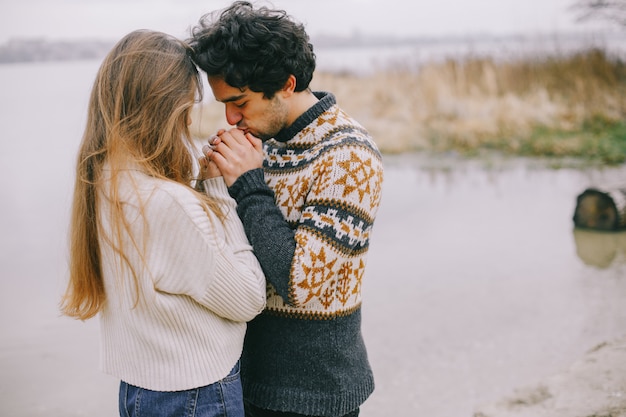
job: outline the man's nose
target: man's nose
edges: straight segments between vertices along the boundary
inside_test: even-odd
[[[242,120],[242,115],[240,111],[233,105],[226,104],[225,109],[225,113],[226,119],[229,125],[234,126]]]

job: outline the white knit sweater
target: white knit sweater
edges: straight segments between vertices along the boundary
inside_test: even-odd
[[[232,200],[221,177],[204,181],[205,191],[219,200],[228,217],[223,224],[214,214],[208,216],[191,190],[178,184],[152,178],[137,171],[126,171],[122,180],[120,197],[126,218],[131,221],[133,236],[123,235],[127,258],[139,275],[139,303],[135,306],[137,292],[130,272],[100,232],[101,257],[107,302],[101,314],[102,370],[132,385],[159,391],[178,391],[208,385],[221,379],[227,375],[241,355],[246,323],[262,311],[265,305],[265,279],[246,237]],[[107,199],[99,194],[99,205],[104,234],[111,236]],[[132,244],[131,238],[145,251],[145,264]],[[143,204],[146,215],[144,219],[138,209]]]

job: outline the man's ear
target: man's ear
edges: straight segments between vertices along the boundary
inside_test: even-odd
[[[284,85],[281,91],[282,94],[284,98],[288,98],[289,97],[295,92],[296,84],[296,79],[294,75],[290,75]]]

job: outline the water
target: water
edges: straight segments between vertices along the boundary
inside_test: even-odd
[[[547,169],[541,164],[517,159],[503,160],[460,161],[452,157],[435,160],[425,157],[387,157],[386,186],[373,240],[365,291],[365,330],[379,384],[377,392],[365,408],[369,416],[394,415],[469,416],[476,406],[496,401],[517,387],[538,382],[540,378],[564,369],[595,345],[626,333],[626,310],[623,303],[626,292],[624,233],[606,234],[575,231],[571,220],[577,194],[590,184],[604,184],[626,179],[626,167],[602,170]]]
[[[548,35],[544,34],[504,37],[447,38],[435,39],[386,41],[382,39],[367,39],[353,38],[351,44],[328,40],[315,49],[318,60],[318,68],[327,71],[367,74],[377,70],[394,69],[415,69],[422,65],[451,59],[462,60],[468,58],[492,58],[496,60],[518,60],[538,57],[566,55],[594,48],[600,48],[606,52],[608,56],[622,59],[626,58],[626,36],[623,32],[614,32],[560,35]]]
[[[475,406],[497,400],[521,385],[534,382],[565,368],[591,347],[626,333],[626,313],[623,300],[626,295],[625,235],[575,232],[571,221],[576,195],[590,184],[626,182],[626,167],[553,170],[533,161],[497,158],[467,161],[454,157],[405,156],[385,156],[386,177],[383,201],[375,228],[364,289],[364,333],[377,380],[377,390],[363,408],[363,417],[427,415],[433,417],[470,416]],[[0,207],[0,275],[0,415],[19,417],[116,416],[117,380],[98,371],[98,321],[78,322],[59,316],[57,306],[67,275],[67,221],[72,188],[74,159],[84,122],[88,96],[98,61],[0,66],[0,181],[3,198]]]

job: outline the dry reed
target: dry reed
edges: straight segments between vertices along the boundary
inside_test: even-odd
[[[567,56],[553,56],[499,62],[491,58],[470,57],[429,63],[414,69],[402,68],[365,75],[317,72],[311,85],[313,89],[334,92],[341,106],[370,130],[381,150],[387,153],[427,150],[436,151],[454,150],[465,151],[488,148],[517,153],[583,156],[584,150],[590,148],[588,135],[584,134],[586,124],[591,120],[601,120],[609,124],[620,123],[626,114],[626,66],[620,60],[611,58],[601,49],[592,49]],[[207,137],[209,129],[224,125],[222,104],[208,102],[203,104],[202,129],[195,128],[198,135]],[[536,140],[537,132],[544,132],[543,140]]]

